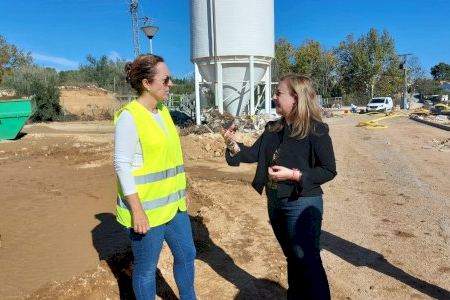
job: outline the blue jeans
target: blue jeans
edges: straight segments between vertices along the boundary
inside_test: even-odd
[[[323,201],[322,196],[291,198],[285,198],[277,199],[276,190],[266,188],[266,192],[268,199],[268,208],[269,218],[275,235],[280,245],[287,260],[288,278],[288,286],[287,299],[330,299],[330,292],[327,278],[320,256],[320,242],[321,226],[323,210]]]
[[[155,299],[156,291],[156,271],[158,262],[164,239],[166,241],[174,257],[174,263],[173,270],[175,279],[180,295],[180,299],[196,299],[194,287],[194,261],[196,254],[196,250],[193,241],[191,226],[188,213],[179,211],[172,220],[165,224],[152,228],[144,235],[135,233],[131,228],[129,235],[131,239],[131,244],[134,257],[134,265],[132,279],[133,289],[137,300],[144,300]]]

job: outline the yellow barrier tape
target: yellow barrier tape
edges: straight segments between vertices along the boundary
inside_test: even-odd
[[[383,124],[379,124],[378,121],[391,118],[403,116],[409,116],[409,114],[406,114],[397,112],[395,113],[391,113],[383,117],[372,120],[360,122],[356,125],[356,127],[360,127],[377,128],[388,128],[387,126]],[[373,115],[378,114],[376,115],[380,115],[383,113],[372,112],[367,114]]]
[[[430,110],[428,109],[420,108],[416,108],[413,112],[413,114],[424,115],[430,115]]]

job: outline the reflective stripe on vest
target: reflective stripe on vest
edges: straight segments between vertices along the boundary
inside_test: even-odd
[[[167,196],[168,197],[163,197],[161,198],[148,201],[144,200],[141,200],[141,204],[144,210],[148,210],[158,208],[177,201],[184,197],[186,193],[185,189],[178,191]],[[132,210],[129,206],[127,201],[118,197],[117,200],[117,205],[125,209]]]
[[[184,165],[180,165],[173,168],[158,172],[137,176],[134,177],[135,184],[145,184],[154,182],[166,179],[178,175],[176,174],[184,173]]]

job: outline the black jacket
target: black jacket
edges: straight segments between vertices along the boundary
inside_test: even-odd
[[[316,123],[314,127],[314,132],[303,139],[298,140],[289,136],[290,132],[290,128],[287,124],[281,132],[271,132],[268,128],[272,122],[268,122],[263,133],[252,146],[248,147],[238,142],[241,149],[235,156],[231,157],[230,152],[226,150],[226,157],[227,163],[231,166],[239,166],[240,162],[247,163],[252,163],[257,162],[257,167],[255,176],[253,180],[252,185],[258,193],[262,193],[264,187],[268,180],[268,168],[271,163],[274,152],[279,148],[279,156],[277,164],[289,168],[297,168],[303,173],[300,182],[290,181],[286,181],[278,182],[277,191],[279,198],[305,196],[317,196],[323,194],[320,185],[332,179],[337,175],[336,166],[332,143],[329,134],[328,126],[324,123]]]

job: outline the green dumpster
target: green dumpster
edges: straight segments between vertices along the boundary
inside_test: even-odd
[[[0,100],[0,140],[5,139],[14,139],[18,134],[31,114],[32,112],[32,105],[30,99],[12,99],[8,100]]]

